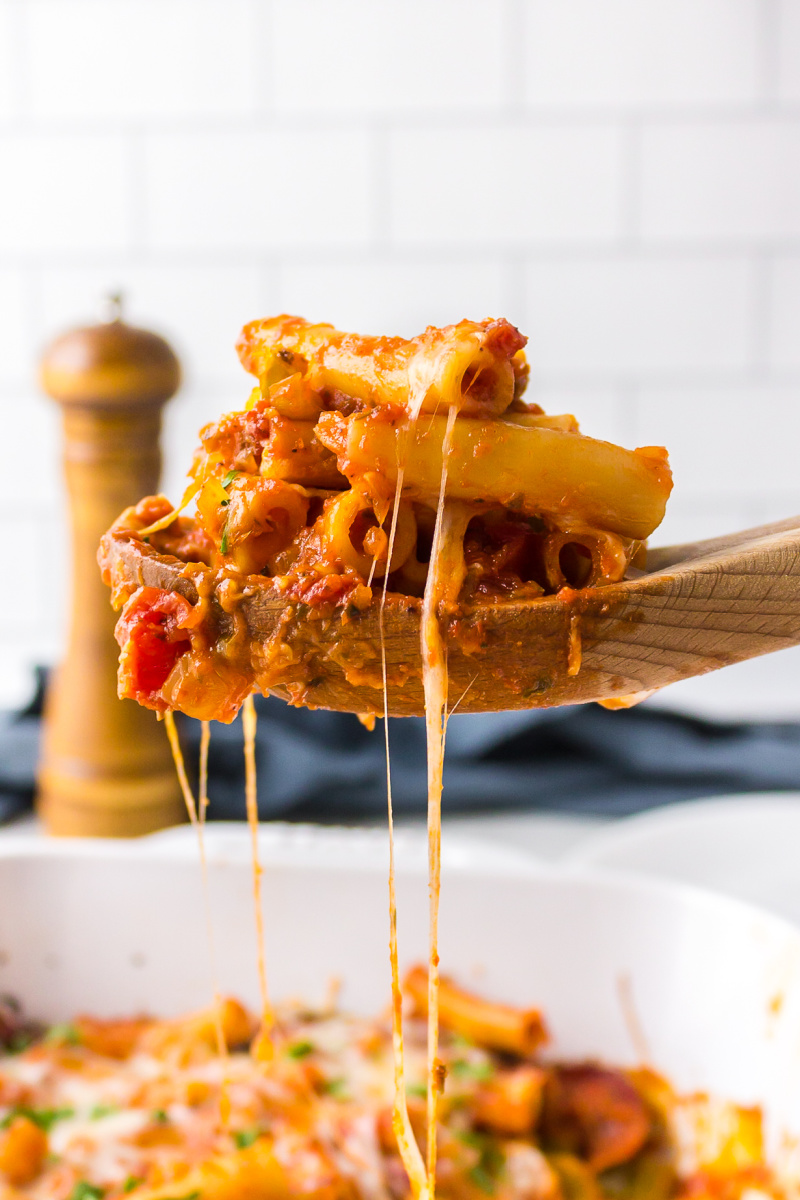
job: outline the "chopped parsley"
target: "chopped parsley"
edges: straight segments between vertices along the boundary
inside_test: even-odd
[[[253,1144],[261,1135],[261,1130],[256,1128],[247,1129],[234,1131],[233,1136],[234,1142],[238,1149],[245,1149]]]
[[[102,1200],[104,1193],[103,1189],[85,1180],[79,1180],[74,1186],[68,1200]]]
[[[9,1054],[19,1054],[30,1046],[35,1040],[34,1034],[29,1031],[19,1031],[13,1034],[4,1048],[5,1052]]]
[[[542,676],[533,685],[522,692],[523,699],[527,699],[534,695],[540,694],[549,690],[552,685],[552,681],[550,677],[546,676]]]
[[[61,1043],[73,1045],[79,1044],[81,1039],[78,1031],[75,1026],[69,1023],[62,1023],[51,1026],[46,1033],[45,1040],[48,1044]]]
[[[337,1099],[344,1099],[348,1097],[349,1093],[346,1079],[340,1077],[326,1080],[322,1085],[322,1089],[325,1094]]]
[[[0,1128],[7,1128],[16,1117],[24,1117],[47,1133],[56,1122],[74,1116],[74,1109],[66,1107],[62,1108],[46,1108],[36,1109],[23,1105],[13,1107],[0,1123]]]
[[[224,556],[228,551],[228,524],[227,521],[223,530],[220,545],[220,551]]]
[[[230,469],[223,479],[221,485],[223,489],[227,490],[238,473],[235,469]]]
[[[461,1142],[477,1150],[482,1152],[484,1148],[486,1139],[483,1135],[471,1129],[467,1129],[456,1133],[456,1135]]]
[[[165,1109],[160,1108],[153,1111],[152,1116],[153,1123],[164,1124],[169,1123],[170,1118]]]
[[[408,1095],[414,1097],[423,1099],[427,1098],[427,1086],[423,1083],[409,1083],[406,1089]]]
[[[291,1044],[287,1047],[287,1051],[288,1056],[294,1059],[301,1059],[307,1056],[313,1052],[315,1048],[314,1044],[307,1040],[302,1040]]]
[[[458,1135],[460,1140],[478,1152],[479,1156],[478,1162],[468,1170],[468,1177],[479,1189],[489,1195],[495,1194],[496,1186],[496,1178],[505,1161],[504,1154],[493,1139],[472,1130],[467,1130]]]
[[[495,1190],[495,1182],[491,1175],[481,1166],[474,1166],[469,1170],[468,1175],[471,1181],[481,1190],[489,1195],[493,1195]]]
[[[124,1182],[122,1190],[126,1194],[132,1191],[137,1187],[144,1182],[144,1178],[129,1175]]]
[[[99,1120],[116,1113],[120,1111],[117,1105],[106,1104],[99,1104],[93,1107],[89,1115],[91,1120]]]
[[[484,1061],[471,1061],[462,1058],[454,1060],[451,1065],[451,1070],[454,1077],[463,1080],[470,1080],[478,1082],[487,1082],[494,1075],[494,1069],[491,1063]]]

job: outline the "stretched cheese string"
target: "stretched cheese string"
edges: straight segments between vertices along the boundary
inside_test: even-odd
[[[138,537],[143,538],[168,527],[188,505],[201,488],[203,480],[192,480],[185,490],[179,506],[173,509],[163,517],[154,522],[150,525],[138,531]]]
[[[443,1083],[438,1054],[439,992],[438,936],[441,850],[441,803],[447,699],[447,672],[444,645],[438,619],[438,604],[446,583],[436,568],[448,529],[444,520],[447,463],[457,411],[454,405],[449,412],[443,446],[443,462],[432,550],[423,603],[421,646],[425,700],[428,772],[428,815],[429,919],[427,1139],[425,1164],[410,1125],[405,1084],[402,1021],[402,997],[399,984],[393,818],[388,723],[388,687],[385,644],[384,618],[389,572],[384,577],[379,614],[386,754],[389,843],[390,958],[392,981],[392,1020],[395,1069],[395,1103],[393,1125],[402,1160],[408,1174],[414,1197],[433,1200],[435,1189],[438,1099]],[[404,472],[407,438],[413,437],[425,392],[419,389],[410,407],[410,419],[406,439],[398,452],[397,478],[388,550],[388,562],[392,557]]]
[[[208,759],[210,739],[210,722],[201,720],[201,733],[199,757],[199,776],[198,813],[201,835],[205,823],[207,810],[209,802],[208,797]]]
[[[244,740],[246,809],[251,838],[254,911],[257,944],[258,973],[262,1010],[262,1034],[259,1044],[263,1052],[267,1050],[269,1033],[273,1024],[273,1015],[269,1000],[267,981],[261,889],[262,870],[259,853],[259,830],[255,746],[257,718],[253,697],[249,695],[245,700],[242,709],[242,717]]]
[[[230,1101],[228,1093],[228,1053],[221,1016],[222,1006],[213,922],[210,900],[207,860],[204,837],[205,815],[208,806],[207,787],[207,767],[210,732],[209,722],[201,722],[201,733],[199,784],[199,806],[196,802],[188,779],[178,733],[172,711],[166,711],[164,721],[177,775],[190,821],[197,834],[201,869],[202,894],[208,944],[214,1002],[214,1027],[218,1053],[226,1064],[220,1094],[220,1116],[223,1125],[227,1125],[230,1117]]]
[[[417,1200],[427,1200],[430,1194],[425,1165],[412,1128],[408,1111],[405,1072],[402,1009],[402,996],[399,977],[394,831],[389,732],[388,689],[384,620],[389,570],[384,575],[379,610],[379,633],[382,675],[389,848],[389,904],[392,1035],[395,1091],[393,1115],[393,1128],[402,1162],[409,1177],[413,1197]],[[399,454],[396,486],[386,562],[391,562],[393,552],[404,472],[403,455]]]
[[[195,800],[187,775],[182,751],[172,711],[167,711],[164,715],[164,721],[180,787],[190,821],[193,827],[197,828],[197,810]]]
[[[457,412],[456,406],[450,406],[442,451],[442,470],[433,540],[423,600],[421,628],[421,645],[427,745],[429,917],[427,1098],[427,1142],[426,1165],[429,1188],[432,1196],[435,1190],[438,1099],[443,1087],[443,1074],[438,1055],[439,1031],[439,964],[438,941],[441,874],[441,808],[446,710],[448,694],[446,651],[439,621],[439,604],[445,589],[446,581],[440,568],[448,532],[445,510],[447,464]]]

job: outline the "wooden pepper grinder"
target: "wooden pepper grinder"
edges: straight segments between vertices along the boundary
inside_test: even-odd
[[[40,378],[45,391],[63,407],[65,471],[71,510],[72,542],[72,604],[68,651],[47,692],[36,806],[50,834],[86,836],[126,836],[143,834],[179,822],[185,813],[165,733],[154,714],[116,696],[117,646],[113,633],[117,615],[111,608],[108,588],[102,583],[96,558],[100,537],[124,508],[157,489],[161,469],[160,436],[162,407],[180,385],[180,366],[171,348],[161,337],[123,323],[120,297],[109,297],[107,319],[97,326],[75,329],[56,339],[44,352]]]

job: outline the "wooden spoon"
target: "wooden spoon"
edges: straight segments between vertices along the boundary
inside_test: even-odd
[[[573,591],[539,599],[474,606],[446,628],[451,702],[463,712],[496,711],[598,701],[616,702],[753,657],[800,644],[800,516],[785,521],[702,542],[651,550],[647,573],[617,585]],[[258,657],[270,639],[285,641],[304,662],[297,680],[311,681],[302,701],[314,706],[363,713],[382,713],[378,600],[365,613],[314,619],[277,592],[269,578],[247,577],[237,609],[239,638],[246,627],[250,653]],[[389,594],[383,619],[391,715],[423,715],[419,635],[421,601]],[[182,561],[158,554],[129,531],[117,531],[106,538],[105,560],[117,580],[175,590],[195,604],[199,592]],[[230,602],[216,583],[208,619],[222,638],[235,634]],[[269,688],[284,699],[293,694],[285,687]]]

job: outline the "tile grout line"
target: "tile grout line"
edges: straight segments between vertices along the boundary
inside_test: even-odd
[[[369,160],[371,180],[371,229],[366,252],[368,258],[372,257],[376,251],[385,253],[392,245],[391,143],[393,132],[389,123],[382,118],[374,118],[369,127]]]
[[[9,5],[8,9],[11,25],[11,40],[13,47],[11,56],[12,90],[13,105],[15,112],[11,119],[11,123],[23,122],[31,107],[31,85],[29,33],[25,3],[16,2]]]
[[[274,80],[275,62],[275,15],[272,0],[250,0],[251,11],[254,34],[250,48],[252,69],[254,74],[256,113],[259,117],[266,118],[274,115],[275,109]],[[259,58],[259,49],[263,52]]]
[[[128,229],[129,249],[134,265],[139,265],[148,240],[147,159],[147,152],[144,135],[140,133],[130,133],[127,140],[128,180]]]
[[[772,115],[780,111],[780,44],[781,20],[778,0],[760,0],[759,13],[757,80],[759,92],[759,102],[758,109],[766,115]]]
[[[728,125],[761,121],[766,115],[777,124],[797,124],[800,120],[800,102],[793,100],[771,104],[767,112],[750,103],[678,108],[643,106],[601,106],[582,108],[537,107],[518,104],[481,109],[450,109],[433,106],[425,111],[390,108],[380,114],[398,128],[413,132],[434,129],[444,133],[466,131],[492,132],[499,127],[515,131],[575,129],[584,130],[638,120],[657,126],[685,127],[700,124]],[[295,111],[258,108],[254,111],[226,114],[159,115],[154,117],[102,116],[95,118],[46,115],[24,112],[18,116],[0,117],[0,135],[19,131],[35,136],[70,133],[77,136],[135,132],[157,134],[167,137],[194,135],[256,135],[277,132],[294,133],[317,132],[324,134],[361,130],[372,114],[364,111]]]
[[[620,229],[622,245],[630,249],[637,247],[641,240],[643,185],[642,156],[642,143],[643,137],[641,121],[635,118],[626,123],[621,130],[621,196]]]
[[[774,269],[774,260],[770,254],[763,251],[754,254],[752,267],[753,279],[753,292],[751,310],[751,341],[752,369],[754,377],[759,382],[769,374],[769,351],[772,315],[772,305]]]
[[[525,111],[525,36],[526,24],[523,0],[504,0],[502,14],[504,25],[504,75],[506,87],[505,102],[509,115],[515,115]]]

